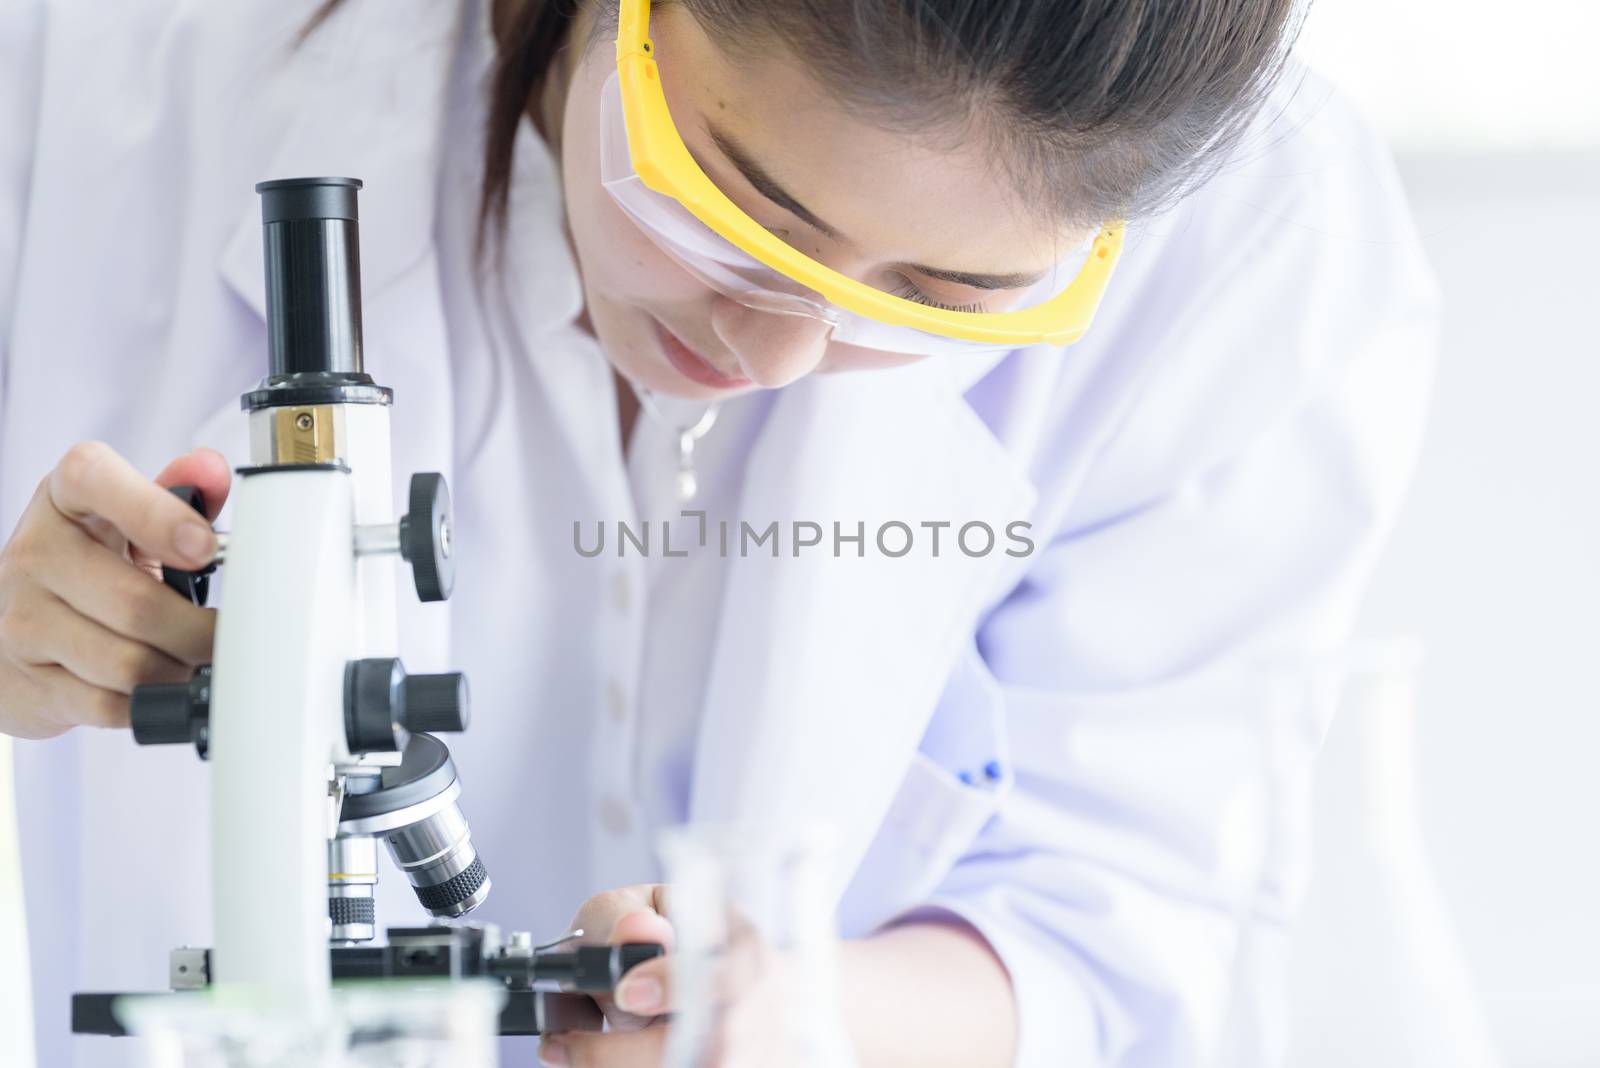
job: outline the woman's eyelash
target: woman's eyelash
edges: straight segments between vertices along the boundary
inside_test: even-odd
[[[983,303],[979,302],[963,305],[955,305],[941,302],[929,296],[906,279],[901,279],[895,286],[893,291],[895,295],[924,305],[949,311],[964,312],[983,312]]]

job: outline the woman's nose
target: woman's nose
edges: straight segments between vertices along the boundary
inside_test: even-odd
[[[827,348],[830,324],[805,316],[752,309],[720,296],[712,309],[711,324],[718,337],[737,357],[743,374],[762,387],[776,388],[797,380],[817,368]]]

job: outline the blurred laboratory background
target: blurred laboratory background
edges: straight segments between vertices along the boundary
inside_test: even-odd
[[[1540,1068],[1600,1065],[1600,478],[1600,345],[1592,314],[1600,298],[1600,4],[1591,0],[1532,0],[1516,5],[1469,0],[1317,0],[1303,25],[1300,52],[1355,100],[1392,143],[1444,296],[1444,346],[1429,429],[1411,497],[1369,593],[1342,711],[1327,739],[1318,790],[1319,858],[1295,955],[1291,1065],[1308,1068],[1338,1065]]]

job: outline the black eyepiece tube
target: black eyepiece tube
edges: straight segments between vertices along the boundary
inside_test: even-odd
[[[254,187],[261,196],[266,284],[266,302],[271,376],[311,373],[359,373],[363,372],[357,197],[362,181],[345,177],[312,177],[264,181]]]

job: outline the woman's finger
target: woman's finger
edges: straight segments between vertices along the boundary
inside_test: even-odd
[[[163,488],[180,485],[191,485],[200,490],[208,521],[216,521],[230,491],[232,473],[226,458],[222,453],[207,447],[198,447],[172,461],[155,477],[154,482]]]
[[[77,724],[108,728],[125,728],[129,726],[129,700],[127,695],[88,684],[59,665],[40,665],[30,671],[42,694],[42,710],[55,721],[64,725]]]
[[[671,991],[671,961],[665,957],[659,957],[631,968],[618,985],[614,993],[617,1006],[625,1012],[638,1016],[657,1016],[673,1011]]]
[[[91,686],[126,696],[138,685],[154,682],[184,682],[191,676],[190,667],[160,651],[116,633],[82,615],[49,592],[36,587],[8,614],[7,643],[15,660],[34,666],[59,665]]]
[[[64,524],[63,539],[77,549],[72,567],[59,568],[37,576],[47,589],[80,614],[125,637],[150,646],[181,663],[194,665],[211,662],[216,613],[188,602],[142,568],[136,567],[72,524]]]
[[[760,933],[741,916],[730,911],[722,947],[705,965],[716,970],[704,992],[718,1005],[731,1004],[766,977],[774,965],[774,956]],[[661,1015],[680,1010],[675,1001],[672,978],[677,961],[674,957],[663,956],[637,966],[630,970],[614,992],[615,1006],[623,1012],[637,1017]],[[657,941],[671,949],[674,936],[669,924],[662,930],[664,919],[652,913],[637,913],[622,918],[613,933],[612,943]]]
[[[577,1068],[658,1068],[662,1061],[667,1031],[666,1026],[656,1025],[639,1030],[615,1032],[565,1032],[542,1036],[539,1054],[541,1062],[547,1065]]]
[[[568,929],[586,931],[583,941],[600,942],[613,929],[620,918],[630,913],[655,910],[653,888],[647,883],[597,893],[587,899],[579,909]]]
[[[620,916],[611,927],[606,941],[610,944],[641,943],[659,944],[670,952],[675,942],[674,930],[670,921],[656,911],[649,909],[640,909]]]
[[[215,537],[207,522],[176,497],[140,474],[128,461],[102,442],[85,442],[71,447],[51,474],[47,482],[50,501],[60,514],[77,523],[96,515],[107,520],[143,551],[170,565],[196,569],[209,563],[215,552]]]
[[[35,670],[0,659],[0,693],[6,693],[8,701],[8,719],[5,732],[15,737],[32,740],[52,738],[63,733],[73,725],[71,721],[59,715],[50,707],[49,698]]]
[[[571,922],[569,930],[584,930],[583,941],[616,944],[623,941],[650,942],[670,947],[672,936],[671,926],[659,913],[663,898],[660,886],[651,884],[639,884],[595,894],[585,901]],[[651,1022],[651,1017],[632,1014],[620,1009],[612,993],[597,993],[591,996],[605,1016],[608,1027],[616,1031],[641,1029]]]
[[[32,665],[25,668],[7,666],[0,670],[0,685],[15,703],[15,721],[8,725],[7,732],[22,738],[38,739],[56,737],[77,724],[110,728],[128,726],[129,701],[126,695],[91,686],[58,665]]]
[[[671,924],[654,910],[653,904],[657,899],[648,893],[633,895],[634,911],[620,914],[610,926],[606,941],[610,944],[637,943],[660,944],[669,952],[675,940]],[[606,1017],[608,1026],[614,1030],[636,1030],[648,1025],[659,1012],[655,1011],[634,1012],[620,1005],[614,992],[609,995],[598,995],[594,999]],[[650,992],[640,988],[634,994],[642,1000]],[[649,890],[641,887],[629,890]],[[627,973],[633,976],[636,968]]]

